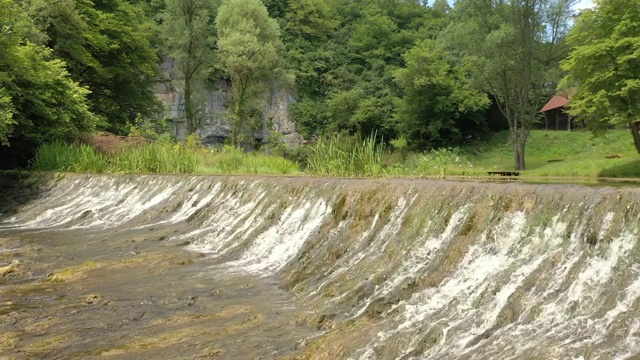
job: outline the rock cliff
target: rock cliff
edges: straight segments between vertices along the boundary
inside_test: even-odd
[[[203,138],[205,145],[214,146],[222,145],[230,135],[232,130],[230,120],[229,106],[231,101],[230,88],[231,84],[226,80],[220,79],[205,91],[200,101],[204,104],[205,124],[196,132]],[[296,132],[295,125],[289,116],[289,107],[295,100],[289,91],[283,88],[279,88],[271,91],[265,102],[261,128],[254,132],[254,138],[260,142],[268,136],[270,129],[283,134],[284,141],[291,146],[297,146],[303,141],[302,137]],[[160,64],[161,78],[156,85],[155,92],[157,97],[167,107],[167,115],[173,122],[173,132],[179,138],[187,137],[187,129],[185,124],[184,103],[184,91],[179,72],[175,69],[176,65],[173,60],[165,60]]]

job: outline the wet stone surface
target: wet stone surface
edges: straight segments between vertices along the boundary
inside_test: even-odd
[[[122,231],[68,230],[28,231],[0,230],[0,342],[0,359],[65,359],[70,358],[159,359],[266,359],[287,357],[297,352],[297,344],[313,334],[314,330],[301,324],[301,311],[294,304],[290,294],[279,288],[276,280],[245,275],[225,275],[219,271],[210,271],[215,261],[198,253],[187,251],[179,244],[170,240],[170,234],[181,230],[179,224],[158,228]]]

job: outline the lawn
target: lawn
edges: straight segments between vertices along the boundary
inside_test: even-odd
[[[610,177],[623,178],[640,177],[640,156],[635,149],[631,135],[627,130],[613,130],[602,136],[594,137],[589,131],[576,131],[572,132],[536,130],[532,132],[527,142],[525,153],[525,158],[527,169],[521,172],[521,176],[534,177]],[[489,141],[476,141],[460,147],[467,155],[476,170],[484,171],[508,171],[514,169],[514,160],[508,132],[496,133]],[[607,156],[621,156],[618,158],[607,158]]]

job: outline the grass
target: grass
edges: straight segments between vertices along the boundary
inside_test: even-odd
[[[295,163],[278,156],[259,153],[245,153],[241,150],[226,147],[221,150],[209,150],[199,146],[191,146],[187,144],[154,143],[131,147],[126,147],[114,154],[106,154],[84,144],[70,144],[62,142],[53,142],[41,146],[37,151],[32,167],[34,170],[45,171],[102,173],[198,173],[221,174],[291,174],[299,171],[299,166]]]
[[[105,172],[108,166],[108,160],[107,156],[96,151],[91,146],[83,144],[73,145],[58,141],[42,145],[37,151],[33,166],[34,169],[44,171],[81,172],[87,172],[100,173]]]
[[[210,150],[202,149],[200,152],[200,159],[198,168],[196,172],[210,174],[294,174],[300,172],[298,164],[283,157],[259,152],[245,152],[240,149],[227,146],[220,149],[214,149]]]
[[[361,140],[343,136],[337,136],[321,139],[309,147],[308,165],[304,172],[321,176],[412,177],[437,177],[456,176],[487,177],[487,171],[507,171],[515,169],[508,131],[495,134],[489,141],[473,141],[458,148],[437,149],[424,153],[391,152],[375,139],[375,135]],[[116,154],[108,155],[87,145],[56,142],[44,145],[38,151],[33,166],[34,170],[103,173],[190,173],[215,174],[299,174],[301,165],[284,157],[260,152],[245,152],[240,149],[227,146],[220,149],[206,149],[197,143],[188,141],[180,144],[155,143],[125,148]],[[640,160],[629,132],[622,130],[612,131],[600,137],[593,137],[591,133],[584,131],[550,131],[538,130],[532,132],[526,147],[526,170],[521,171],[521,177],[538,178],[576,178],[589,179],[601,177],[618,178],[640,178]],[[606,158],[612,155],[620,156],[615,158]]]
[[[384,174],[384,170],[382,164],[382,160],[385,148],[384,144],[376,142],[375,133],[373,135],[363,140],[350,138],[340,135],[329,138],[320,139],[317,143],[311,146],[311,154],[308,159],[308,169],[311,173],[319,175],[336,176],[371,176],[375,177]]]
[[[537,130],[532,132],[525,150],[526,170],[521,172],[522,176],[535,177],[581,177],[585,178],[606,177],[615,177],[619,178],[640,177],[640,158],[634,147],[632,138],[629,132],[624,130],[613,130],[603,136],[595,137],[588,131],[573,131],[575,132]],[[508,132],[501,132],[493,136],[491,140],[485,142],[477,141],[467,144],[461,148],[467,155],[477,172],[494,171],[506,171],[514,169],[514,162]],[[610,159],[605,157],[617,154],[622,157]]]

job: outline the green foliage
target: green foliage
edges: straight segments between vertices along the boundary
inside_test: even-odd
[[[166,118],[143,118],[138,116],[133,123],[129,124],[128,131],[129,136],[138,136],[157,141],[168,142],[174,140],[171,134],[172,128],[170,121]]]
[[[173,146],[170,144],[152,143],[141,147],[133,147],[125,150],[110,159],[109,168],[110,172],[121,173],[194,173],[198,165],[198,153],[181,144]]]
[[[86,98],[89,92],[71,79],[62,61],[52,59],[50,49],[32,42],[28,39],[38,39],[38,33],[22,9],[14,2],[7,0],[0,0],[0,9],[0,47],[4,50],[0,51],[0,142],[4,145],[10,145],[16,142],[38,143],[55,139],[66,139],[85,131],[90,131],[96,126],[96,119],[89,110],[89,105]]]
[[[565,89],[577,86],[578,91],[570,101],[570,114],[586,121],[591,129],[598,134],[614,125],[626,124],[640,121],[640,32],[640,0],[601,0],[593,10],[584,11],[577,18],[568,38],[568,42],[572,47],[571,55],[560,65],[569,73],[560,86]],[[640,152],[640,143],[636,144],[638,152]]]
[[[410,139],[414,149],[422,149],[460,142],[464,134],[465,122],[471,122],[478,126],[485,126],[481,119],[473,113],[488,107],[489,103],[486,95],[473,87],[468,80],[469,74],[464,68],[456,64],[456,58],[432,40],[423,40],[403,55],[407,67],[396,70],[395,79],[404,91],[404,96],[395,119],[397,131]]]
[[[9,145],[8,140],[8,136],[11,132],[13,125],[16,123],[13,119],[14,111],[15,111],[11,101],[11,98],[5,88],[0,88],[0,145]]]
[[[295,99],[288,112],[305,139],[321,139],[311,148],[289,149],[272,133],[264,152],[296,160],[316,173],[351,175],[364,174],[443,175],[473,171],[451,160],[452,150],[423,151],[459,146],[489,131],[487,108],[489,94],[494,112],[510,124],[510,155],[518,167],[524,167],[524,150],[541,106],[555,90],[557,81],[563,74],[557,63],[569,52],[565,39],[573,0],[457,0],[453,9],[446,0],[438,0],[431,6],[419,1],[395,0],[340,1],[336,0],[26,0],[20,1],[0,0],[0,143],[1,163],[32,155],[35,146],[102,128],[142,136],[163,143],[156,148],[128,149],[130,158],[107,159],[107,171],[156,171],[190,166],[172,165],[164,169],[157,158],[180,155],[165,148],[171,140],[169,124],[163,120],[152,90],[160,54],[175,66],[167,69],[184,99],[184,115],[189,133],[194,134],[211,116],[204,111],[212,80],[230,81],[231,145],[253,146],[254,137],[261,128],[270,89],[286,86]],[[574,50],[562,67],[570,73],[562,87],[580,86],[571,109],[597,131],[628,123],[636,130],[640,125],[637,106],[640,90],[638,55],[639,1],[602,0],[598,7],[577,17],[569,42]],[[195,135],[178,147],[198,156],[197,166],[212,172],[262,172],[269,168],[258,161],[263,156],[229,149],[211,152],[203,148]],[[397,153],[386,153],[373,139],[354,141],[374,132],[391,143]],[[326,134],[343,133],[340,144]],[[636,137],[640,152],[640,133]]]
[[[640,167],[633,168],[637,163],[637,154],[626,130],[613,130],[602,136],[594,137],[589,131],[573,131],[575,132],[533,130],[528,145],[528,169],[522,172],[520,176],[529,177],[581,177],[594,178],[599,176],[616,177],[640,177]],[[486,171],[494,171],[509,170],[512,160],[512,154],[509,142],[510,132],[499,132],[487,141],[475,141],[460,148],[467,155],[478,175],[486,175]],[[612,155],[619,155],[621,158],[606,158]]]
[[[326,124],[329,116],[326,107],[319,101],[306,98],[291,105],[289,110],[291,118],[295,120],[296,124],[296,129],[303,137],[308,139],[315,136],[319,136],[322,130],[326,128]]]
[[[339,21],[335,20],[337,16],[334,8],[330,7],[326,0],[296,0],[290,2],[288,11],[286,13],[286,31],[295,34],[311,44],[328,39],[339,25]]]
[[[406,160],[406,157],[408,153],[408,143],[407,139],[403,136],[399,137],[399,138],[391,140],[390,143],[391,145],[395,150],[400,152],[402,157],[402,161]]]
[[[179,73],[177,82],[184,90],[184,98],[185,104],[184,113],[188,132],[192,133],[199,129],[206,120],[202,105],[205,101],[207,88],[206,81],[208,74],[216,60],[214,51],[216,39],[216,30],[214,24],[215,15],[219,2],[215,0],[166,0],[166,8],[162,17],[165,40],[167,45],[170,58],[176,62],[176,68]]]
[[[215,174],[293,174],[299,172],[299,167],[296,163],[279,156],[256,152],[247,153],[236,147],[227,145],[218,150],[211,150],[203,155],[200,170],[200,172]]]
[[[383,174],[382,158],[385,147],[383,143],[377,142],[375,134],[368,137],[363,140],[348,138],[338,135],[328,138],[320,138],[317,143],[311,146],[311,154],[308,160],[308,169],[313,173],[319,175],[342,176],[379,176]]]
[[[279,156],[262,153],[246,153],[235,147],[227,146],[219,150],[209,150],[203,147],[199,139],[195,135],[188,138],[182,143],[174,144],[170,143],[156,142],[141,146],[134,146],[126,148],[115,154],[109,155],[96,151],[93,147],[83,144],[72,144],[56,141],[42,145],[37,151],[32,166],[33,170],[48,171],[106,173],[201,173],[224,174],[293,174],[299,172],[299,167],[296,163]]]
[[[154,36],[153,31],[147,26],[144,15],[140,9],[124,0],[97,1],[81,0],[59,0],[55,1],[39,0],[27,0],[29,14],[38,28],[45,35],[44,44],[53,50],[53,56],[65,63],[73,80],[86,87],[91,91],[87,95],[91,112],[103,119],[101,126],[113,132],[124,133],[128,123],[133,122],[138,116],[151,117],[160,111],[160,106],[153,93],[153,83],[156,77],[158,58],[150,42]]]
[[[473,69],[475,81],[494,97],[509,125],[511,132],[511,139],[516,169],[525,169],[525,146],[532,127],[539,117],[539,109],[554,91],[554,85],[559,80],[554,78],[557,60],[565,55],[566,49],[562,44],[571,12],[572,1],[559,0],[503,1],[499,0],[461,0],[455,3],[462,20],[459,24],[451,24],[449,30],[443,34],[443,39],[458,51],[462,52],[465,63]]]
[[[446,178],[447,175],[462,175],[467,176],[479,174],[478,170],[471,163],[464,152],[459,148],[439,148],[426,152],[409,154],[400,162],[394,162],[387,167],[386,172],[389,176],[405,177],[403,176],[431,177]]]
[[[104,172],[115,173],[193,173],[197,167],[199,155],[185,146],[158,143],[154,143],[143,146],[127,148],[114,155],[107,155],[99,152],[89,145],[81,144],[69,144],[64,142],[56,141],[41,146],[37,151],[33,165],[33,169],[43,171],[59,171],[100,173]]]
[[[449,168],[455,166],[459,167],[470,166],[470,163],[464,154],[462,154],[459,148],[439,148],[426,153],[419,158],[418,168],[421,174],[427,174],[431,175],[436,174],[444,179]]]
[[[107,164],[108,160],[107,156],[98,152],[90,146],[85,144],[75,144],[71,145],[62,141],[55,141],[50,143],[44,144],[37,149],[35,158],[32,166],[34,170],[45,171],[82,172],[103,173],[107,168]]]
[[[250,104],[256,100],[264,98],[266,94],[265,88],[270,80],[276,79],[279,74],[280,57],[279,53],[282,47],[280,40],[280,30],[276,21],[268,16],[267,9],[260,0],[224,0],[216,17],[215,24],[219,37],[217,42],[219,65],[232,80],[232,97],[233,107],[231,144],[235,146],[239,143],[241,134],[254,130],[253,125],[256,111]]]
[[[424,7],[415,2],[398,0],[349,2],[326,1],[291,1],[284,26],[288,60],[296,77],[296,87],[301,101],[292,106],[291,116],[305,138],[345,131],[352,135],[365,136],[375,131],[386,138],[398,136],[397,123],[393,122],[402,93],[393,76],[394,71],[403,65],[402,54],[412,47],[419,37],[433,37],[446,23],[440,10]],[[316,32],[308,27],[310,18],[323,30]],[[308,13],[302,8],[308,4],[311,8]]]

